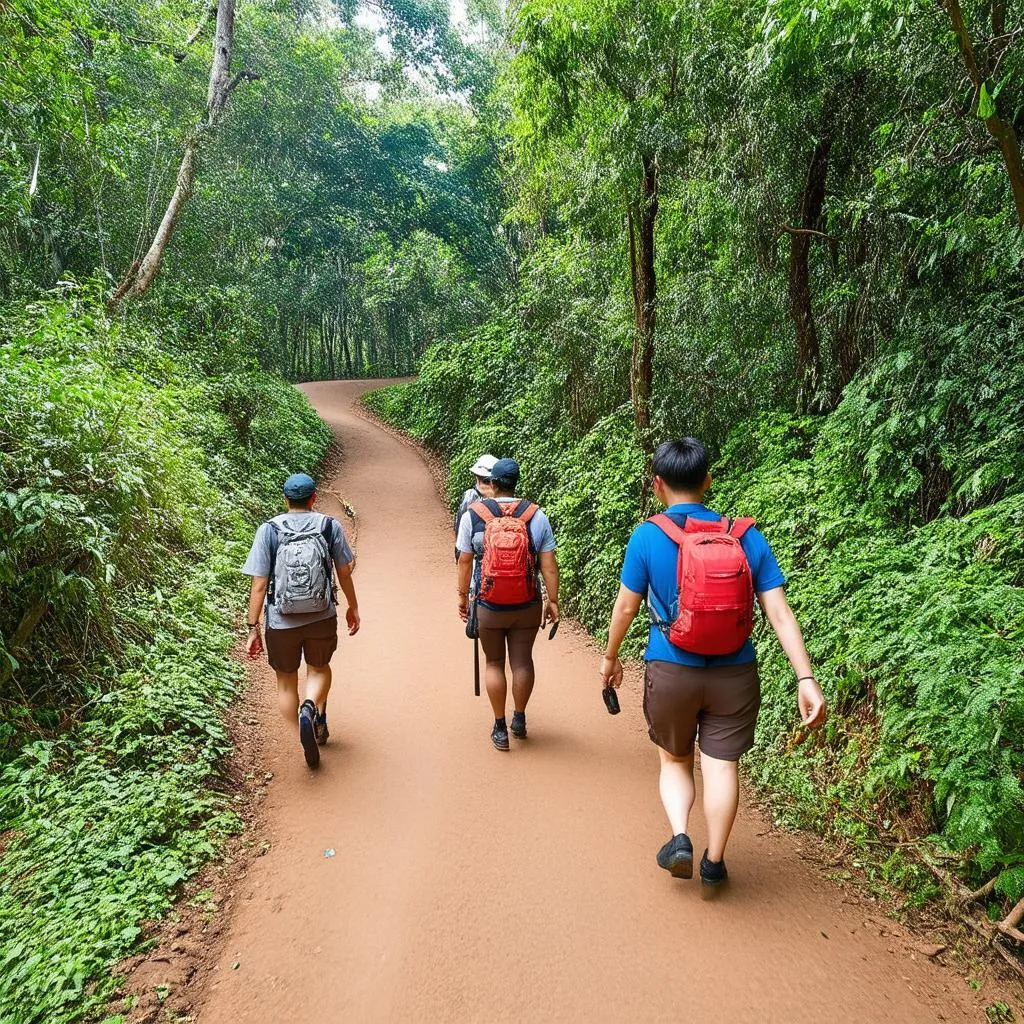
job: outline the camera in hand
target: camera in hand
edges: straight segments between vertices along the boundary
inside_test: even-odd
[[[615,687],[608,686],[603,689],[602,695],[609,714],[614,715],[620,713],[620,707]]]

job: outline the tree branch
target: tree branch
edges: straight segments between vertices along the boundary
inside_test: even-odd
[[[226,87],[226,93],[229,95],[242,81],[256,81],[261,79],[261,75],[257,73],[247,70],[243,70],[236,73]]]
[[[835,236],[814,229],[804,228],[799,228],[786,224],[782,224],[779,231],[794,235],[804,235],[818,237],[830,241],[839,241]]]

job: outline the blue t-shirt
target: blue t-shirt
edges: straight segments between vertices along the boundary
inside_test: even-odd
[[[678,609],[677,563],[679,547],[654,524],[645,521],[635,529],[627,545],[621,576],[621,583],[631,591],[645,596],[658,618],[667,625],[675,619]],[[748,640],[740,650],[732,654],[710,657],[689,653],[673,645],[662,630],[652,622],[645,657],[645,661],[663,661],[697,667],[748,663],[757,660],[752,640]],[[750,566],[755,593],[760,594],[784,585],[785,579],[770,547],[763,536],[755,527],[751,527],[740,540]],[[669,507],[665,512],[682,524],[681,515],[690,515],[703,520],[718,521],[722,517],[701,504],[681,503]]]

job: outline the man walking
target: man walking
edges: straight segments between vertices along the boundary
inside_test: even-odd
[[[453,521],[453,530],[457,533],[463,516],[473,504],[484,498],[493,497],[493,491],[491,479],[491,472],[497,460],[489,454],[483,454],[469,470],[470,474],[474,476],[474,486],[466,490],[463,495]],[[454,555],[457,563],[459,556],[457,547]]]
[[[266,610],[266,651],[277,678],[280,711],[288,721],[298,720],[299,736],[307,765],[316,769],[320,760],[319,746],[328,740],[326,705],[332,679],[330,661],[338,642],[337,605],[335,575],[347,602],[346,619],[350,636],[357,633],[361,625],[352,575],[355,560],[339,522],[312,510],[317,497],[315,480],[301,473],[290,476],[282,487],[288,511],[261,525],[242,572],[252,577],[247,623],[249,632],[246,647],[249,657],[257,658],[264,648],[259,625],[261,611]],[[302,705],[299,704],[298,669],[304,656],[307,668]]]
[[[664,442],[653,455],[654,493],[667,511],[635,528],[627,547],[605,655],[600,668],[601,685],[618,687],[623,679],[618,649],[645,598],[652,621],[646,655],[644,710],[652,741],[658,746],[661,763],[660,794],[673,834],[657,855],[657,863],[677,878],[692,878],[693,846],[687,833],[689,813],[695,799],[694,745],[699,742],[708,840],[699,868],[704,898],[716,896],[728,877],[723,856],[738,807],[738,760],[752,747],[761,696],[755,651],[750,638],[755,593],[798,678],[798,708],[805,726],[814,728],[825,722],[825,700],[813,673],[801,631],[785,597],[783,575],[768,544],[750,520],[729,521],[704,506],[704,495],[711,485],[706,448],[694,437]]]

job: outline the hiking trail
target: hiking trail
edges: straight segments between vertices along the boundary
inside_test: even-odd
[[[200,981],[194,1013],[200,1024],[551,1021],[716,1021],[725,1024],[981,1021],[993,991],[971,992],[962,976],[913,949],[914,939],[867,902],[827,880],[814,858],[801,856],[816,837],[778,834],[749,804],[742,807],[727,855],[731,888],[718,902],[702,903],[697,882],[673,881],[653,860],[668,831],[657,793],[657,755],[645,732],[638,672],[629,673],[621,691],[622,715],[609,717],[600,698],[597,646],[567,621],[551,643],[543,632],[537,642],[537,686],[529,708],[530,738],[503,755],[492,748],[487,698],[472,696],[472,648],[457,617],[453,541],[448,517],[419,453],[359,415],[354,405],[369,381],[308,384],[302,389],[344,442],[341,474],[320,489],[342,493],[358,518],[356,583],[363,623],[359,636],[340,641],[329,708],[331,738],[316,774],[305,767],[296,735],[278,718],[272,674],[264,663],[253,670],[253,684],[265,692],[261,724],[265,766],[274,773],[263,808],[268,853],[254,859],[238,885],[215,968]],[[697,799],[691,830],[698,856],[706,837]],[[320,508],[341,515],[340,503],[328,493]]]

